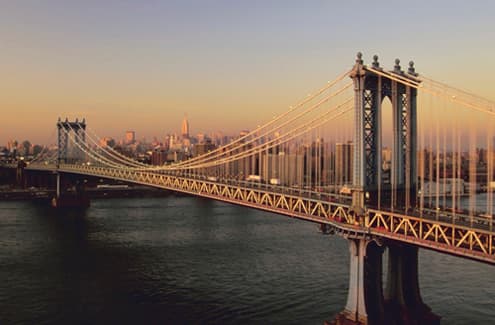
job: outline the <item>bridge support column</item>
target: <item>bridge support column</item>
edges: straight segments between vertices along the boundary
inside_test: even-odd
[[[432,313],[430,309],[422,300],[420,293],[418,277],[418,247],[400,243],[391,243],[388,245],[389,251],[389,256],[387,278],[387,286],[385,292],[385,300],[386,324],[425,325],[433,325],[440,324],[440,317]]]
[[[365,239],[349,239],[350,251],[350,262],[349,285],[347,301],[344,311],[339,314],[334,321],[328,324],[337,325],[356,325],[383,324],[384,310],[382,287],[382,258],[383,248],[374,241]]]
[[[25,171],[26,163],[22,160],[18,162],[16,170],[16,185],[20,187],[21,188],[25,188],[26,186],[26,178]]]
[[[420,294],[418,278],[418,248],[414,246],[392,242],[388,243],[389,255],[386,289],[383,293],[382,276],[382,258],[384,247],[375,240],[363,239],[349,239],[350,247],[350,262],[349,285],[347,301],[345,308],[332,322],[325,322],[326,325],[440,325],[440,317],[432,313],[429,307],[423,302]]]
[[[57,173],[56,186],[56,193],[51,202],[52,207],[56,208],[71,207],[87,207],[91,204],[88,196],[85,191],[84,186],[84,181],[79,179],[69,181],[68,176],[64,178],[66,182],[62,182],[62,178],[60,173]],[[69,190],[63,190],[69,188]]]
[[[56,198],[58,199],[60,197],[61,191],[61,178],[60,173],[57,173],[56,176]]]
[[[364,296],[364,261],[366,254],[366,250],[367,242],[364,240],[350,240],[349,243],[350,257],[349,286],[347,302],[343,313],[347,319],[366,324],[367,318],[367,314]]]

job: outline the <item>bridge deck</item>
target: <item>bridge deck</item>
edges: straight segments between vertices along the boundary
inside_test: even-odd
[[[263,187],[254,185],[250,187],[234,183],[230,184],[137,170],[124,170],[104,167],[81,165],[60,165],[59,172],[71,173],[109,178],[176,191],[267,211],[321,224],[326,224],[335,232],[345,236],[387,238],[455,255],[495,264],[493,220],[483,223],[478,220],[468,216],[456,215],[428,210],[405,213],[384,210],[368,209],[363,217],[355,216],[348,202],[343,201],[339,202],[328,196],[317,194],[312,194],[301,192],[297,194],[281,187],[273,186]],[[29,166],[29,169],[55,171],[54,166],[44,165]]]

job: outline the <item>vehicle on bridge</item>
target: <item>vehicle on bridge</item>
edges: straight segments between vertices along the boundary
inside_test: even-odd
[[[259,175],[251,174],[246,177],[246,181],[261,182],[262,180],[261,176]]]

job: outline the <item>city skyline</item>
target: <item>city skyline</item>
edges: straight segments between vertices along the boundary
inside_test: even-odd
[[[458,1],[442,1],[433,7],[427,2],[408,3],[390,2],[362,6],[356,11],[356,3],[336,3],[332,1],[318,1],[307,4],[295,2],[252,2],[245,4],[218,1],[208,4],[197,2],[138,3],[96,2],[75,3],[26,1],[22,3],[6,3],[0,15],[0,34],[3,59],[0,65],[6,76],[0,83],[3,93],[0,103],[3,115],[0,136],[0,145],[12,139],[44,143],[54,129],[57,118],[85,118],[97,135],[117,137],[132,128],[140,138],[179,132],[180,121],[187,112],[192,134],[217,130],[233,135],[246,128],[251,129],[279,114],[314,90],[352,66],[355,53],[362,50],[366,62],[371,62],[371,56],[378,53],[382,66],[392,69],[394,57],[399,57],[404,68],[410,59],[414,59],[418,71],[493,100],[489,86],[495,81],[493,74],[487,73],[495,68],[493,44],[486,41],[495,37],[490,15],[495,6],[490,2],[465,3]]]
[[[225,133],[219,130],[205,130],[198,131],[186,136],[183,132],[185,123],[187,126],[187,131],[189,131],[189,125],[187,117],[185,117],[177,123],[181,124],[170,130],[164,130],[158,134],[150,134],[146,136],[141,135],[131,128],[119,130],[114,135],[104,134],[96,134],[92,129],[90,133],[94,136],[97,136],[101,143],[105,143],[109,141],[113,141],[114,145],[126,145],[134,143],[153,143],[157,141],[161,143],[168,141],[170,137],[184,139],[195,138],[205,138],[218,137],[235,138],[248,131],[244,129],[239,130],[235,133]],[[33,145],[39,145],[48,147],[57,145],[57,139],[56,134],[52,132],[51,137],[39,142],[35,139],[23,138],[13,138],[9,139],[4,143],[0,143],[0,148],[10,147],[14,142],[20,145],[24,142],[29,142]]]

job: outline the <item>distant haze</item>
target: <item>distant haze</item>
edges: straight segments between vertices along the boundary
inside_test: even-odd
[[[123,137],[126,130],[135,130],[138,139],[180,132],[181,119],[187,112],[192,135],[220,130],[227,134],[236,134],[242,129],[251,129],[279,114],[308,94],[351,67],[357,51],[363,51],[365,63],[370,63],[373,55],[379,54],[381,66],[391,70],[394,58],[399,57],[404,68],[412,58],[419,72],[461,88],[465,88],[494,100],[492,88],[495,83],[495,29],[493,23],[494,1],[443,1],[427,2],[373,1],[200,1],[193,1],[5,1],[0,12],[0,70],[2,74],[0,81],[0,145],[5,145],[9,139],[28,140],[34,143],[45,143],[53,139],[57,117],[86,118],[89,126],[100,136]]]

